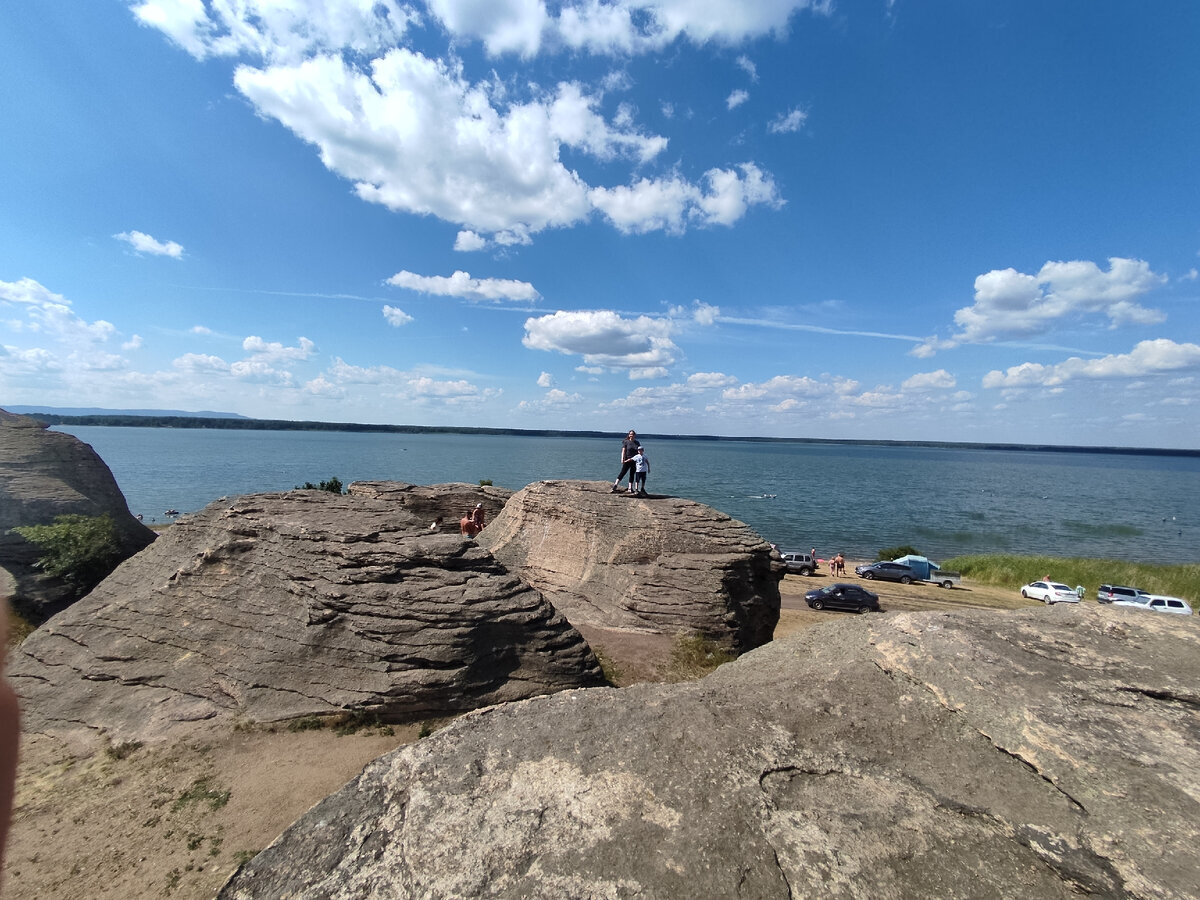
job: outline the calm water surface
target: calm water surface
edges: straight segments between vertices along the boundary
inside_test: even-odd
[[[1200,561],[1200,458],[933,448],[647,440],[650,492],[691,498],[748,523],[762,536],[786,548],[816,548],[821,557],[840,551],[852,556],[874,555],[877,549],[909,543],[934,559],[984,552],[1113,557],[1165,563]],[[92,445],[112,470],[133,512],[148,522],[165,521],[165,510],[195,511],[220,498],[245,493],[286,489],[336,476],[347,484],[356,480],[397,480],[420,484],[490,481],[514,491],[541,479],[612,480],[619,468],[619,439],[438,434],[375,434],[58,426]]]

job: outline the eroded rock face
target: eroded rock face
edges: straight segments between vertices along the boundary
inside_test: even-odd
[[[155,534],[132,516],[110,470],[90,446],[65,433],[50,431],[39,421],[0,410],[0,565],[11,574],[13,598],[19,609],[34,621],[41,621],[71,601],[75,596],[64,582],[42,575],[34,566],[42,551],[10,529],[21,526],[48,525],[59,515],[111,516],[123,555],[130,556],[154,541]]]
[[[273,721],[346,710],[378,715],[384,721],[414,720],[601,682],[600,668],[585,641],[550,604],[457,530],[430,534],[428,517],[439,489],[376,483],[342,496],[316,490],[242,496],[181,519],[145,551],[122,565],[88,596],[41,627],[12,656],[9,677],[23,700],[26,731],[79,727],[104,732],[114,741],[156,739],[194,722]],[[443,486],[447,504],[460,506],[470,492],[481,503],[492,494],[465,486]]]
[[[686,499],[656,496],[643,498],[611,493],[606,482],[542,481],[531,485],[513,495],[500,515],[479,538],[480,544],[542,593],[575,624],[674,633],[693,631],[728,642],[735,651],[744,651],[770,641],[779,617],[782,564],[772,560],[770,545],[747,526],[707,506]]]
[[[1194,622],[1138,611],[1089,606],[1000,613],[977,611],[850,617],[749,653],[697,683],[569,692],[472,713],[427,739],[378,759],[355,781],[317,806],[229,881],[221,898],[314,897],[939,897],[1196,897],[1200,890],[1195,848],[1200,835],[1200,642]]]
[[[443,521],[443,531],[458,532],[460,519],[470,513],[477,504],[482,504],[487,524],[495,519],[514,492],[493,486],[478,486],[465,483],[446,483],[427,486],[391,481],[359,481],[351,484],[346,490],[353,496],[382,500],[401,506],[412,518],[414,525],[423,523],[427,526],[440,517]]]

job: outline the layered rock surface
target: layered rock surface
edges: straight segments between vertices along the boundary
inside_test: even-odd
[[[997,613],[978,611],[850,617],[746,654],[698,683],[570,692],[471,713],[433,736],[374,761],[358,779],[317,806],[229,881],[222,898],[479,897],[1066,897],[1088,895],[1185,898],[1200,895],[1196,848],[1200,833],[1200,642],[1194,622],[1137,611],[1090,607]]]
[[[93,592],[29,636],[10,661],[10,680],[23,699],[26,731],[82,728],[103,732],[113,741],[145,740],[169,735],[192,722],[243,720],[265,722],[351,710],[394,722],[463,711],[487,704],[602,682],[599,667],[587,643],[549,603],[456,529],[430,534],[431,514],[447,514],[482,501],[497,509],[506,492],[457,484],[420,488],[404,484],[374,483],[354,486],[350,496],[311,491],[250,495],[215,504],[181,519],[145,551],[123,564]]]
[[[707,506],[687,499],[657,496],[646,498],[612,494],[607,482],[545,481],[530,485],[513,495],[495,521],[479,537],[480,544],[542,593],[575,625],[675,633],[694,631],[726,642],[739,652],[769,642],[780,614],[779,583],[785,570],[772,556],[770,545],[746,525]]]
[[[154,541],[154,533],[132,516],[111,471],[90,446],[69,434],[51,431],[36,420],[0,409],[0,565],[11,574],[13,595],[24,613],[37,621],[47,617],[71,599],[65,583],[40,575],[34,564],[41,554],[40,549],[12,531],[13,527],[51,524],[57,516],[75,514],[94,517],[105,515],[112,517],[123,556],[130,556]]]

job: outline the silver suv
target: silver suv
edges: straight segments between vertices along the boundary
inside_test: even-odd
[[[1151,596],[1146,592],[1133,587],[1105,584],[1101,584],[1098,589],[1097,596],[1098,603],[1107,604],[1119,601],[1141,605],[1149,602]]]
[[[818,568],[818,562],[809,552],[781,552],[781,556],[786,566],[787,572],[799,574],[805,576],[812,576]]]

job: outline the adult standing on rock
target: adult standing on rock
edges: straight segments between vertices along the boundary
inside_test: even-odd
[[[610,491],[614,493],[619,492],[619,486],[623,478],[629,477],[629,492],[633,492],[635,488],[635,469],[634,458],[638,449],[637,433],[631,428],[622,443],[621,454],[621,470]]]

